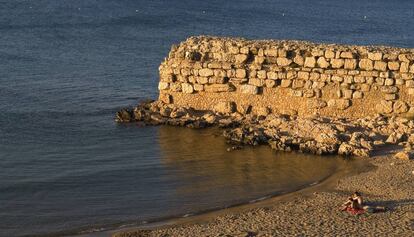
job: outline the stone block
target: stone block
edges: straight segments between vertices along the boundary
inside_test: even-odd
[[[257,77],[261,79],[266,79],[267,78],[267,74],[265,70],[259,70],[261,71],[257,71]]]
[[[400,66],[399,62],[395,61],[390,61],[389,63],[388,61],[388,66],[389,70],[396,71],[398,71]]]
[[[302,97],[303,96],[303,92],[300,90],[291,90],[291,95],[295,97]]]
[[[236,64],[243,64],[247,61],[248,57],[248,55],[244,54],[238,54],[236,55],[235,56],[235,60]]]
[[[359,91],[355,91],[354,93],[353,91],[352,98],[355,99],[362,99],[363,97],[363,92]]]
[[[259,78],[250,78],[248,82],[248,84],[256,86],[261,87],[264,85],[264,80]]]
[[[236,69],[235,74],[236,78],[246,78],[246,70],[244,69]]]
[[[342,68],[344,65],[344,59],[331,59],[331,67],[334,68]]]
[[[287,58],[282,57],[278,57],[277,60],[277,65],[282,67],[289,66],[291,64],[292,60]]]
[[[388,79],[385,79],[384,85],[386,86],[390,86],[394,85],[395,82],[394,79],[390,78],[386,78]]]
[[[207,84],[209,81],[208,77],[197,77],[196,81],[198,82],[196,83],[203,84]]]
[[[190,94],[194,92],[194,89],[192,85],[188,83],[182,83],[181,88],[182,86],[182,92],[188,94]]]
[[[329,50],[325,50],[325,57],[330,59],[335,57],[335,52],[331,50],[327,49]]]
[[[352,99],[353,93],[353,91],[352,90],[348,90],[344,89],[346,90],[342,90],[343,97],[346,99]]]
[[[212,76],[214,75],[214,71],[212,69],[206,68],[202,68],[204,69],[200,69],[198,74],[203,77],[207,77]]]
[[[207,92],[217,93],[224,92],[229,92],[234,91],[234,87],[229,84],[214,84],[210,85],[204,85],[204,90]]]
[[[413,96],[414,94],[414,88],[408,88],[407,92],[408,94],[409,95]]]
[[[299,66],[303,66],[304,64],[304,60],[302,56],[298,55],[296,55],[293,60],[293,62],[299,65]]]
[[[344,63],[344,67],[345,69],[352,70],[356,69],[357,65],[357,60],[355,59],[345,59]]]
[[[275,48],[268,48],[270,49],[265,49],[264,51],[264,55],[272,57],[277,57],[278,55],[278,50]]]
[[[254,59],[254,63],[260,65],[262,65],[264,63],[265,59],[265,57],[260,56],[256,56]]]
[[[271,72],[267,72],[267,78],[273,80],[279,79],[278,78],[278,73],[277,72],[269,71]]]
[[[309,78],[309,72],[299,71],[297,77],[299,79],[308,80]]]
[[[217,77],[227,77],[227,71],[222,69],[214,69],[214,76]]]
[[[292,88],[295,89],[299,88],[303,88],[304,84],[304,80],[303,80],[295,79],[297,80],[293,80],[292,84]],[[283,79],[282,82],[283,84]]]
[[[281,80],[281,87],[286,88],[291,86],[292,82],[292,80],[291,80],[283,79],[285,80]]]
[[[274,80],[265,80],[265,84],[267,88],[271,88],[275,87],[276,83],[276,81]]]
[[[408,73],[409,71],[409,62],[402,62],[400,65],[400,72],[404,73]]]
[[[410,88],[414,88],[414,80],[407,80],[405,83],[406,87]]]
[[[329,107],[333,107],[340,110],[344,110],[350,107],[351,105],[351,100],[347,99],[332,99],[328,101],[328,105]]]
[[[397,94],[384,94],[384,100],[388,101],[392,101],[397,99]]]
[[[250,94],[254,95],[258,94],[259,90],[259,88],[258,87],[254,85],[245,84],[240,86],[240,92],[244,94]]]
[[[382,52],[369,52],[368,55],[368,59],[375,61],[379,61],[382,60],[382,56],[383,56]]]
[[[319,109],[323,108],[327,106],[327,102],[323,100],[319,99],[310,99],[312,100],[307,100],[307,107],[311,109]]]
[[[221,62],[213,61],[215,62],[208,63],[208,68],[213,69],[221,69],[222,67],[222,66]]]
[[[310,68],[314,68],[316,65],[316,61],[315,57],[306,57],[305,59],[304,66]]]
[[[327,61],[324,57],[319,57],[317,61],[317,65],[321,68],[328,68],[330,64]]]
[[[341,52],[340,57],[343,58],[347,59],[351,59],[355,57],[353,53],[351,52]]]
[[[169,83],[165,82],[159,82],[158,86],[158,90],[161,90],[159,91],[164,90],[168,90],[169,88]]]
[[[370,91],[371,86],[368,84],[362,84],[361,87],[361,91],[366,92]]]
[[[373,70],[373,61],[369,59],[361,59],[359,62],[359,67],[363,70],[369,71]]]
[[[204,85],[198,84],[194,84],[193,87],[195,91],[204,91]]]

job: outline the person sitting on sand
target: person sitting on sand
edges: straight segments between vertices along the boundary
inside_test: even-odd
[[[358,192],[357,191],[353,193],[343,205],[341,209],[341,210],[345,211],[346,210],[354,212],[362,213],[362,211],[366,211],[370,213],[381,212],[385,211],[386,209],[385,207],[377,206],[373,207],[375,206],[364,205],[362,195]]]

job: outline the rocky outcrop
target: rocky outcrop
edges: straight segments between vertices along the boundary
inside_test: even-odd
[[[358,119],[332,118],[319,116],[301,117],[296,115],[269,113],[260,115],[251,113],[243,114],[235,111],[235,105],[228,102],[222,102],[216,105],[215,110],[198,110],[188,107],[182,107],[172,104],[167,104],[159,101],[145,102],[132,109],[125,109],[118,112],[115,119],[119,122],[136,122],[142,125],[169,125],[193,128],[203,128],[215,126],[223,128],[223,136],[229,141],[229,150],[238,149],[245,145],[269,145],[272,149],[284,151],[296,151],[321,155],[330,154],[337,154],[347,156],[353,156],[368,157],[376,151],[390,144],[405,148],[405,153],[396,156],[401,159],[412,159],[411,151],[414,144],[414,120],[398,117],[388,117],[380,115]]]

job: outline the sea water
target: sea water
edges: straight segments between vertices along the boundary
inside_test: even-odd
[[[75,233],[96,230],[190,214],[250,201],[272,194],[295,190],[324,179],[348,163],[338,158],[323,158],[292,153],[275,153],[266,147],[227,152],[225,142],[216,129],[196,130],[167,127],[139,127],[135,125],[119,125],[114,122],[114,113],[121,108],[137,104],[140,100],[157,97],[158,66],[172,46],[189,36],[201,34],[244,37],[255,39],[295,39],[321,42],[369,45],[378,44],[414,48],[414,1],[359,1],[355,0],[303,1],[291,0],[269,1],[198,1],[172,0],[166,1],[118,0],[0,0],[0,236],[14,236]]]

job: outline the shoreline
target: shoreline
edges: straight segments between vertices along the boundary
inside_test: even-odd
[[[368,234],[397,236],[392,232],[387,231],[399,228],[398,236],[407,236],[414,231],[414,186],[414,162],[395,159],[388,155],[383,155],[368,159],[363,159],[376,167],[367,169],[366,163],[356,174],[342,173],[317,185],[291,193],[275,197],[255,203],[243,205],[239,207],[220,210],[187,218],[181,218],[161,226],[154,226],[150,228],[129,228],[125,230],[112,231],[114,237],[153,236],[206,236],[219,233],[230,236],[253,236],[296,235],[345,234],[363,235],[364,230]],[[359,216],[352,216],[337,209],[343,202],[355,190],[361,191],[369,203],[386,206],[388,210],[384,213],[366,214]],[[357,228],[357,223],[363,219],[371,222],[364,222],[361,228]],[[382,222],[387,228],[374,229]],[[332,228],[322,223],[330,223],[336,228]],[[393,178],[387,178],[387,174],[395,174]],[[282,226],[291,228],[290,230],[282,229]],[[311,227],[315,227],[319,232],[315,232]],[[318,216],[318,218],[312,218],[312,214]],[[277,219],[282,222],[273,222]],[[302,226],[302,221],[307,224]],[[308,209],[314,212],[304,211]],[[346,223],[343,227],[342,222]]]
[[[276,204],[281,201],[300,195],[309,195],[314,192],[333,189],[335,185],[341,178],[354,175],[374,169],[375,167],[371,166],[369,160],[364,158],[356,158],[349,163],[343,166],[339,166],[332,174],[315,183],[310,184],[296,189],[280,193],[272,193],[259,198],[221,208],[207,210],[197,213],[182,216],[168,217],[160,220],[150,221],[147,223],[135,225],[130,225],[127,227],[115,228],[115,229],[75,235],[73,236],[82,237],[113,236],[117,236],[121,233],[133,232],[137,230],[145,230],[143,231],[158,229],[171,228],[182,225],[204,223],[213,220],[218,216],[222,215],[242,213],[250,210],[254,208],[264,208]],[[325,157],[328,159],[331,157]],[[121,234],[120,236],[125,236]]]

